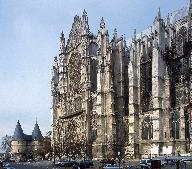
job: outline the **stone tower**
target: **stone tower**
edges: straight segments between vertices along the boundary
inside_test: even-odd
[[[35,158],[33,155],[33,152],[37,150],[41,151],[43,155],[43,151],[44,146],[43,141],[43,137],[39,128],[39,126],[36,121],[36,123],[34,129],[32,133],[32,135],[27,135],[23,133],[23,130],[19,121],[20,120],[18,120],[14,133],[13,138],[11,144],[11,152],[12,156],[16,158],[16,160],[20,161]]]

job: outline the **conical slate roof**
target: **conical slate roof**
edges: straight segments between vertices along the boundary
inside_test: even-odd
[[[19,119],[18,121],[14,132],[13,139],[16,140],[23,140],[24,139],[24,135],[23,130],[19,122]]]
[[[34,129],[32,133],[32,139],[35,140],[42,140],[43,138],[43,137],[39,128],[39,124],[38,126],[37,121],[36,123]]]

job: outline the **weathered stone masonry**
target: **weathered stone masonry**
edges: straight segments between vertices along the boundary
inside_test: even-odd
[[[192,85],[192,52],[191,33],[192,1],[188,9],[184,8],[163,19],[161,15],[160,8],[152,26],[138,35],[135,30],[132,39],[126,42],[124,37],[118,37],[116,28],[111,41],[103,18],[101,19],[100,26],[97,36],[90,32],[87,14],[84,10],[82,17],[75,16],[71,31],[66,45],[63,32],[60,38],[60,49],[59,54],[54,60],[51,86],[53,102],[52,110],[53,114],[53,142],[60,141],[60,137],[64,138],[66,133],[73,132],[68,130],[70,123],[76,124],[73,129],[77,136],[75,139],[86,140],[86,152],[87,156],[95,158],[106,158],[117,157],[118,153],[134,158],[144,157],[153,155],[170,154],[174,155],[191,152],[191,138],[190,131],[192,126],[191,113]]]

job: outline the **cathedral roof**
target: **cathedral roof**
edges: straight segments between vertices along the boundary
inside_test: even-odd
[[[32,139],[35,140],[39,140],[43,139],[43,137],[39,128],[39,124],[38,126],[37,121],[34,128],[34,129],[32,133]]]
[[[23,130],[20,124],[19,119],[18,121],[14,132],[13,139],[16,140],[22,140],[26,139],[24,138],[25,136],[23,132]]]

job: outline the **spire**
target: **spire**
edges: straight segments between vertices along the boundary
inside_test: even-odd
[[[35,140],[41,140],[43,137],[40,130],[38,123],[36,122],[34,129],[32,133],[32,139]]]
[[[124,33],[123,38],[124,47],[127,47],[126,42],[126,38]]]
[[[83,22],[87,24],[88,23],[88,19],[86,10],[84,9],[82,17]]]
[[[101,19],[100,26],[101,29],[105,29],[105,24],[103,16]]]
[[[136,39],[136,29],[134,29],[134,35],[133,38],[135,42]]]
[[[84,8],[83,15],[83,16],[87,16],[87,13],[85,9]]]
[[[143,40],[143,33],[141,31],[141,43]]]
[[[167,26],[171,25],[170,24],[170,17],[168,12],[167,21]]]
[[[113,35],[115,40],[117,37],[117,29],[115,27]]]
[[[151,30],[151,33],[153,33],[153,28],[154,27],[150,26]]]
[[[60,53],[64,53],[65,51],[65,40],[63,31],[61,32],[60,41]]]
[[[13,139],[16,140],[23,140],[24,138],[24,134],[21,126],[19,121],[18,119],[17,124],[14,132]]]
[[[161,18],[161,12],[159,7],[158,10],[157,20],[160,20]]]
[[[88,18],[86,10],[84,9],[82,17],[82,35],[88,34],[89,32]]]

